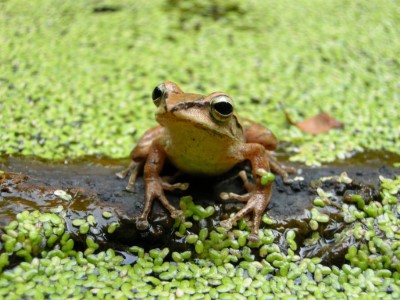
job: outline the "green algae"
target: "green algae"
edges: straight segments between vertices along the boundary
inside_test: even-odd
[[[115,157],[127,157],[131,148],[143,132],[155,124],[153,115],[154,109],[150,95],[154,86],[165,80],[175,81],[187,92],[209,93],[218,90],[226,91],[236,100],[238,114],[260,122],[271,129],[280,139],[291,143],[286,151],[293,154],[291,159],[309,164],[319,164],[345,158],[363,149],[382,150],[400,153],[400,103],[398,93],[400,33],[399,8],[394,1],[336,1],[332,3],[324,1],[253,1],[245,4],[234,1],[192,1],[188,4],[184,1],[120,1],[117,6],[89,1],[54,1],[42,0],[26,3],[10,0],[0,2],[0,98],[2,143],[1,152],[34,155],[54,159],[99,154]],[[296,122],[325,110],[344,123],[346,127],[318,136],[306,135],[285,122],[283,107]]]
[[[260,231],[260,242],[256,244],[251,242],[235,242],[249,234],[247,230],[238,229],[245,223],[236,224],[238,228],[228,231],[218,228],[210,231],[205,226],[195,234],[190,226],[182,233],[189,241],[187,251],[170,253],[168,248],[146,251],[138,246],[131,246],[130,251],[137,254],[135,262],[129,265],[123,264],[124,258],[112,249],[99,250],[99,245],[90,237],[86,237],[86,246],[93,251],[85,253],[75,249],[74,242],[65,231],[65,221],[58,214],[23,211],[3,229],[0,260],[3,271],[0,275],[0,296],[10,299],[29,298],[41,299],[50,298],[66,298],[81,299],[92,298],[119,299],[140,298],[201,298],[210,299],[235,297],[240,298],[279,298],[286,299],[307,297],[341,299],[348,298],[398,298],[400,294],[400,235],[399,201],[400,177],[389,179],[381,177],[382,202],[372,201],[367,205],[359,206],[357,201],[348,205],[352,212],[361,211],[365,213],[363,217],[354,219],[349,229],[335,236],[335,242],[339,242],[343,235],[354,235],[356,242],[348,248],[344,265],[325,265],[320,258],[302,258],[296,252],[299,246],[295,229],[285,232],[286,247],[278,246],[277,239],[269,228]],[[368,213],[368,206],[373,204],[382,208],[371,217]],[[194,244],[200,241],[204,244],[204,251],[196,252]],[[57,238],[50,246],[48,242],[54,231],[58,232]],[[201,227],[206,225],[193,219],[193,223]],[[316,232],[315,240],[310,243],[318,243],[319,237]],[[192,207],[183,205],[184,213]],[[182,198],[181,203],[188,203],[188,198]],[[316,218],[320,216],[319,212],[313,211]],[[328,193],[319,191],[319,197]],[[26,255],[18,255],[24,250]],[[8,243],[14,239],[16,243]]]

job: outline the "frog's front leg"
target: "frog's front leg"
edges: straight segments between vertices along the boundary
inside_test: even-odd
[[[144,168],[144,174],[145,196],[143,211],[136,221],[136,227],[140,230],[144,230],[149,227],[148,216],[151,210],[154,200],[158,199],[162,204],[170,213],[172,218],[183,218],[183,214],[181,210],[178,210],[170,204],[164,193],[164,190],[171,190],[178,189],[185,190],[189,187],[187,183],[179,183],[171,184],[165,181],[160,177],[160,173],[162,170],[167,157],[162,145],[158,141],[154,141],[149,151]]]
[[[268,172],[270,171],[266,150],[260,144],[246,144],[240,149],[239,154],[245,160],[249,160],[251,163],[253,175],[255,183],[251,184],[243,174],[239,174],[245,184],[245,188],[249,191],[244,195],[239,195],[232,193],[221,193],[220,197],[224,200],[231,199],[235,199],[242,202],[246,202],[246,205],[238,212],[233,216],[228,219],[221,222],[220,225],[229,230],[236,221],[251,212],[253,213],[253,220],[252,231],[248,238],[251,241],[256,242],[260,241],[258,235],[261,218],[270,200],[272,189],[272,182],[262,185],[260,176],[258,174],[260,169],[264,170]]]

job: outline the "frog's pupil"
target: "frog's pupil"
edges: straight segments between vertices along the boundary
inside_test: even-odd
[[[162,96],[163,93],[161,89],[157,86],[153,91],[152,96],[153,101],[157,99]]]
[[[219,103],[215,103],[214,107],[216,111],[220,114],[224,116],[226,116],[230,115],[233,111],[233,106],[228,102],[217,102]]]

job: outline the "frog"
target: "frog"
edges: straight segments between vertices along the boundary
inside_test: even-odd
[[[165,195],[165,191],[180,190],[187,190],[189,183],[173,182],[173,179],[160,176],[166,162],[171,163],[180,173],[196,176],[215,177],[226,173],[242,162],[249,161],[253,179],[249,179],[245,170],[241,170],[238,175],[243,182],[245,194],[237,194],[230,192],[223,192],[219,195],[222,200],[234,200],[244,203],[243,207],[227,219],[220,222],[221,226],[227,230],[231,229],[236,222],[247,215],[252,214],[251,232],[248,236],[248,241],[259,242],[259,228],[262,217],[270,201],[272,190],[272,181],[266,183],[261,180],[263,174],[272,172],[281,176],[284,182],[290,184],[292,180],[289,175],[297,170],[279,163],[272,153],[277,147],[278,141],[274,134],[267,128],[260,124],[248,119],[240,118],[236,113],[233,100],[226,92],[214,92],[208,95],[183,92],[177,84],[169,81],[165,81],[155,87],[152,93],[152,100],[156,107],[155,116],[159,125],[145,132],[130,153],[131,163],[127,168],[117,173],[118,178],[124,178],[130,173],[126,190],[135,192],[135,183],[139,175],[143,174],[144,188],[144,203],[142,213],[136,218],[136,228],[142,231],[149,228],[148,218],[154,201],[158,199],[172,218],[184,220],[183,212],[172,205]]]

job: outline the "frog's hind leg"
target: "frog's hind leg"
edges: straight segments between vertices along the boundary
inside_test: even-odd
[[[169,184],[171,185],[176,179],[182,175],[182,171],[181,173],[178,169],[174,174],[170,175],[162,176],[162,180],[165,184]],[[172,190],[167,188],[169,188],[170,187],[166,186],[165,185],[165,189]],[[178,185],[181,185],[181,183],[178,183]],[[183,184],[186,185],[186,184],[187,183]],[[177,188],[179,188],[178,186]]]
[[[115,175],[120,179],[124,179],[133,168],[135,168],[136,162],[132,161],[128,167],[121,171],[116,173]]]
[[[126,188],[127,191],[134,192],[135,190],[135,184],[138,174],[143,170],[144,162],[145,161],[138,162],[132,161],[129,166],[125,169],[117,173],[116,174],[117,177],[121,179],[125,178],[128,174],[130,172],[131,174],[128,181]]]
[[[138,174],[143,171],[144,162],[139,162],[141,163],[135,163],[135,166],[132,168],[130,177],[129,178],[126,188],[127,191],[134,192],[135,190],[135,184]]]
[[[266,151],[266,155],[268,158],[270,167],[272,172],[277,174],[281,176],[282,178],[284,183],[289,184],[293,182],[293,181],[294,180],[289,178],[289,174],[293,174],[298,173],[296,169],[292,167],[288,167],[280,163],[270,152]]]
[[[255,184],[248,180],[248,178],[245,170],[241,170],[238,174],[241,179],[242,179],[244,188],[246,189],[247,193],[242,195],[237,194],[233,193],[228,193],[224,192],[220,193],[220,198],[223,200],[234,199],[240,202],[246,202],[250,199],[250,195],[249,193],[255,189]]]
[[[255,184],[249,181],[245,170],[243,170],[238,173],[238,174],[241,179],[242,179],[244,187],[247,191],[248,192],[249,192],[255,189]]]

